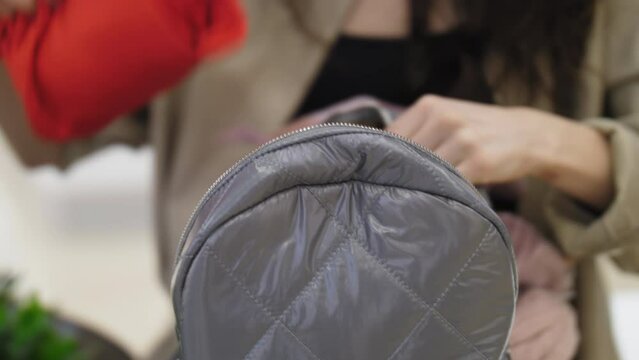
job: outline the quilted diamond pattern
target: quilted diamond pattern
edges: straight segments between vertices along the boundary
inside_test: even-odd
[[[226,188],[211,204],[231,203],[216,214],[213,204],[201,208],[214,216],[196,222],[204,234],[192,241],[203,246],[182,252],[185,267],[179,268],[178,279],[184,279],[176,294],[180,334],[189,341],[182,351],[185,359],[449,359],[497,359],[506,340],[516,292],[511,254],[498,220],[475,193],[459,177],[431,157],[394,138],[363,130],[348,129],[349,135],[318,137],[311,131],[293,138],[279,149],[271,144],[251,162],[260,166],[241,167],[245,173],[223,183]],[[265,183],[252,193],[261,175]],[[361,137],[351,136],[354,131],[366,132]],[[234,188],[239,197],[226,196]]]

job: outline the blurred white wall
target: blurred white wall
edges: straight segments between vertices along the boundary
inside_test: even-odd
[[[133,150],[122,147],[111,147],[84,160],[63,173],[53,168],[42,168],[28,172],[19,165],[0,132],[0,244],[0,271],[10,271],[19,276],[21,292],[25,294],[35,293],[48,305],[61,313],[85,323],[109,336],[138,358],[147,357],[163,336],[172,331],[172,314],[167,294],[159,282],[152,228],[152,153],[149,149]]]
[[[619,352],[625,360],[634,360],[639,359],[639,275],[621,272],[610,261],[607,265],[606,277],[608,281],[610,297],[609,304],[611,311],[613,332],[618,346]]]

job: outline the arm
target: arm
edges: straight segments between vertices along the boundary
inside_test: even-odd
[[[554,138],[553,144],[535,149],[531,149],[531,156],[536,167],[532,172],[532,174],[564,193],[597,211],[601,211],[607,208],[610,204],[614,195],[612,164],[613,160],[611,146],[607,135],[587,125],[557,117],[555,118],[557,128]],[[530,110],[531,121],[546,116],[553,116],[534,110]]]
[[[580,207],[570,197],[558,192],[548,198],[544,211],[547,219],[555,235],[567,253],[577,258],[613,249],[617,263],[627,270],[639,270],[639,24],[636,20],[639,13],[639,3],[633,0],[611,0],[604,3],[607,7],[606,16],[605,47],[601,49],[605,57],[603,61],[602,78],[605,82],[609,118],[596,118],[585,121],[585,125],[606,137],[610,146],[612,195],[609,205],[600,214],[593,214]]]
[[[427,96],[411,107],[388,130],[410,138],[431,149],[454,165],[472,182],[478,184],[489,184],[513,181],[527,177],[537,177],[552,185],[556,190],[539,201],[543,203],[542,215],[565,251],[573,257],[578,258],[602,251],[639,244],[639,127],[639,68],[635,74],[611,88],[612,107],[618,119],[594,119],[578,123],[550,114],[530,109],[484,105],[437,97]],[[629,266],[638,266],[639,258],[628,262]]]
[[[541,178],[563,192],[597,209],[606,208],[612,196],[612,180],[609,144],[604,136],[587,126],[552,114],[526,108],[508,108],[426,95],[396,121],[389,130],[419,142],[453,164],[473,183],[483,185],[508,182],[531,176]]]
[[[32,126],[39,135],[52,140],[63,141],[92,134],[101,129],[117,116],[141,106],[158,92],[167,88],[181,79],[204,57],[218,52],[237,42],[244,34],[244,20],[235,0],[206,1],[202,0],[62,0],[54,8],[44,2],[39,3],[35,16],[17,16],[1,22],[3,36],[0,40],[0,54],[4,59],[15,87],[22,99]]]
[[[530,134],[541,133],[536,124],[558,123],[555,116],[525,109],[507,109],[487,106],[461,107],[439,98],[425,98],[421,103],[422,111],[409,110],[391,130],[411,136],[426,143],[435,144],[434,149],[450,160],[464,160],[464,154],[479,154],[459,166],[474,182],[499,182],[530,176],[541,178],[555,186],[550,192],[534,184],[539,198],[535,200],[530,215],[543,222],[568,255],[576,259],[614,249],[617,262],[627,269],[639,270],[639,162],[639,24],[636,20],[639,3],[628,0],[611,0],[608,4],[605,47],[596,56],[605,56],[597,81],[605,81],[610,118],[594,118],[571,125],[551,133],[566,134],[553,141]],[[498,119],[522,110],[532,116],[510,117],[510,125]],[[439,146],[443,139],[450,139],[449,146]],[[496,126],[469,126],[481,123],[492,123]],[[595,212],[584,206],[583,202],[601,211]],[[531,145],[539,151],[535,154],[527,150]],[[482,135],[481,141],[472,141],[476,134]],[[536,122],[520,120],[536,118]],[[547,129],[558,127],[543,125]],[[570,144],[570,150],[562,149]]]

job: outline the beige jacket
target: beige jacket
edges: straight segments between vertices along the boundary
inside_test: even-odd
[[[150,138],[157,152],[157,229],[164,280],[169,278],[180,233],[200,197],[217,177],[253,147],[226,141],[220,134],[232,127],[244,124],[265,132],[275,131],[285,124],[304,95],[355,0],[245,0],[250,22],[250,33],[246,45],[238,52],[219,62],[203,65],[178,87],[160,97],[153,103]],[[613,255],[620,265],[629,269],[639,270],[639,123],[639,0],[602,0],[598,7],[579,89],[579,108],[572,116],[608,134],[614,154],[615,201],[603,215],[596,216],[584,210],[568,198],[540,183],[532,181],[522,207],[522,213],[559,242],[566,253],[580,261],[580,304],[583,333],[583,358],[612,359],[616,358],[610,337],[607,315],[601,293],[601,277],[594,255],[609,257]],[[29,163],[55,162],[62,164],[100,144],[128,137],[140,138],[140,128],[126,121],[120,121],[95,139],[62,146],[42,145],[29,135],[25,127],[15,123],[21,111],[11,102],[15,100],[6,91],[0,94],[1,118],[19,154]],[[521,83],[515,81],[498,88],[495,97],[500,105],[524,105]],[[498,59],[486,59],[487,79],[500,65]],[[540,97],[532,106],[549,110],[548,101]],[[612,117],[603,119],[605,100]],[[9,122],[4,115],[12,112],[12,118]]]

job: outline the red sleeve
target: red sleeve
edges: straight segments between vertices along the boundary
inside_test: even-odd
[[[51,140],[62,141],[91,135],[105,126],[117,116],[142,106],[154,95],[179,81],[204,57],[215,55],[238,43],[245,34],[245,20],[236,0],[62,0],[53,9],[43,1],[33,16],[20,16],[7,20],[0,20],[0,55],[5,62],[13,82],[23,101],[32,126],[38,135]]]

